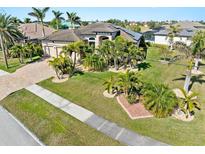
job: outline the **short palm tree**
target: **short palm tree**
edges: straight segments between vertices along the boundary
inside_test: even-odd
[[[7,57],[5,50],[7,48],[6,43],[9,43],[14,44],[16,40],[17,40],[23,37],[22,33],[18,30],[17,26],[13,21],[12,17],[9,15],[4,14],[0,14],[0,42],[1,48],[3,52],[4,59],[6,67],[7,68],[8,68],[8,64]]]
[[[197,100],[197,94],[195,93],[190,93],[192,94],[187,93],[184,89],[180,89],[181,93],[182,91],[183,97],[180,98],[179,106],[181,110],[185,113],[187,118],[194,114],[194,109],[197,108],[195,109],[200,109],[200,105],[198,101]]]
[[[168,36],[169,41],[170,45],[170,50],[173,50],[174,37],[176,37],[177,33],[180,32],[180,26],[178,25],[175,26],[171,25],[169,29]]]
[[[150,110],[155,116],[160,118],[169,116],[172,113],[174,109],[177,105],[177,100],[176,96],[171,89],[167,88],[169,87],[163,84],[154,84],[148,83],[150,84],[145,84],[145,86],[143,90],[143,95],[145,99],[145,100],[144,104],[146,109]]]
[[[12,57],[20,59],[19,60],[19,61],[21,64],[24,63],[24,50],[23,46],[19,44],[15,44],[15,45],[11,47],[10,53]]]
[[[73,73],[72,74],[72,69],[73,65],[72,61],[69,57],[61,55],[58,56],[60,57],[53,57],[53,59],[48,61],[50,66],[52,66],[56,73],[56,77],[57,75],[58,79],[61,79],[63,76],[63,74],[69,74],[69,77],[71,77]]]
[[[96,54],[88,53],[83,60],[83,64],[85,67],[95,71],[101,71],[105,69],[106,65],[106,63],[104,59],[98,55]]]
[[[71,24],[73,29],[75,28],[75,24],[81,25],[79,24],[81,24],[80,17],[76,15],[78,14],[75,12],[70,12],[72,13],[66,12],[68,19],[68,20]]]
[[[198,68],[199,59],[203,56],[205,56],[205,32],[203,31],[197,31],[195,35],[193,36],[191,45],[192,51],[192,53],[195,58],[195,65],[194,69],[197,70]]]
[[[54,15],[55,16],[53,20],[55,21],[57,31],[59,28],[59,26],[63,19],[64,20],[63,16],[62,18],[63,13],[59,11],[52,10],[52,11]]]
[[[48,12],[49,8],[50,7],[46,7],[42,9],[38,8],[32,7],[33,12],[28,13],[29,15],[37,18],[37,21],[41,23],[42,27],[42,36],[45,37],[44,20],[45,16],[46,16],[46,12]]]
[[[113,94],[115,93],[117,89],[116,85],[116,81],[117,81],[115,77],[113,76],[112,76],[107,80],[105,81],[103,85],[105,86],[105,91],[106,89],[108,93]]]
[[[127,69],[126,73],[123,73],[119,74],[118,79],[116,84],[118,88],[119,93],[120,92],[123,92],[124,93],[126,97],[130,94],[132,93],[139,94],[141,86],[141,82],[139,78],[139,74],[135,72],[128,70]]]

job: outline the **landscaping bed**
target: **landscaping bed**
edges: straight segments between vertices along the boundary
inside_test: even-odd
[[[115,98],[107,98],[103,96],[104,89],[103,84],[111,75],[115,75],[115,73],[107,72],[97,73],[89,72],[82,75],[78,75],[71,78],[67,81],[63,83],[52,83],[51,79],[38,83],[42,86],[81,106],[86,108],[91,111],[107,119],[117,123],[124,127],[129,128],[139,133],[156,139],[169,144],[174,145],[204,145],[205,141],[205,136],[204,132],[205,122],[203,117],[205,116],[204,106],[202,102],[201,105],[201,111],[197,111],[196,115],[194,120],[188,123],[187,122],[183,122],[172,117],[164,118],[152,118],[132,120],[129,117],[117,102]],[[160,62],[153,62],[146,60],[150,63],[151,67],[143,71],[142,75],[145,80],[152,82],[162,82],[168,84],[170,88],[179,88],[183,86],[184,80],[174,80],[182,77],[186,69],[184,66],[178,65],[161,65]],[[205,85],[200,85],[198,82],[193,85],[193,91],[199,92],[200,102],[204,100],[203,92],[205,89]],[[154,48],[149,48],[147,59],[155,58],[155,59],[159,58],[159,52]],[[179,61],[182,63],[184,61]]]

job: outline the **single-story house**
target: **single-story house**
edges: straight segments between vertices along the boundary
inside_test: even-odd
[[[24,23],[26,24],[21,24],[19,27],[19,29],[22,33],[24,36],[24,40],[22,41],[26,42],[29,41],[36,42],[40,42],[42,38],[44,38],[42,30],[42,25],[38,23]],[[49,36],[51,34],[55,31],[55,29],[45,26],[44,25],[45,36]]]
[[[73,42],[81,40],[86,42],[91,45],[93,45],[96,47],[102,43],[102,41],[108,39],[108,40],[112,40],[116,38],[116,37],[120,35],[133,42],[137,44],[138,45],[140,45],[140,43],[145,43],[142,41],[144,41],[143,37],[141,33],[134,32],[118,26],[108,23],[99,22],[97,23],[90,24],[77,29],[72,29],[60,30],[53,33],[47,37],[42,40],[42,44],[45,54],[55,57],[59,55],[62,51],[62,47],[71,42]]]
[[[179,22],[175,24],[174,25],[174,26],[179,25],[179,29],[180,29],[179,33],[176,34],[176,36],[173,41],[176,42],[182,42],[188,45],[192,44],[191,43],[191,40],[196,31],[201,30],[205,30],[205,25],[202,24],[198,22],[184,21],[183,22]],[[170,29],[166,28],[164,29],[157,31],[159,32],[154,33],[154,43],[159,44],[171,45],[170,44],[168,36],[169,30]]]

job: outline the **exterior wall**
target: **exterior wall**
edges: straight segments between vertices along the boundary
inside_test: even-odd
[[[169,45],[169,38],[168,40],[167,36],[161,36],[155,35],[154,39],[154,43],[161,44]],[[187,37],[174,37],[174,42],[178,42],[176,41],[182,42],[188,45],[192,44],[191,43],[191,40]]]
[[[67,42],[62,43],[64,42],[61,43],[55,42],[42,41],[42,45],[44,52],[44,54],[52,57],[58,57],[58,56],[62,51],[62,47],[66,45],[67,44],[69,43]]]

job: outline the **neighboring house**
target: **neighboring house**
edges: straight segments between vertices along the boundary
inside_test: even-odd
[[[188,45],[192,44],[191,43],[192,36],[194,35],[196,31],[201,30],[205,30],[205,25],[202,24],[197,22],[185,21],[181,21],[183,22],[179,22],[175,24],[174,25],[174,26],[179,25],[180,32],[176,34],[176,37],[174,37],[174,42],[182,42]],[[168,27],[165,27],[164,29],[157,31],[159,32],[154,33],[154,43],[161,44],[170,45],[168,35],[169,32]]]
[[[124,28],[108,23],[99,22],[99,23],[90,24],[86,26],[82,27],[78,29],[74,29],[60,30],[51,34],[43,40],[42,39],[42,44],[45,54],[56,57],[57,56],[61,53],[62,49],[62,47],[71,42],[73,42],[81,40],[87,43],[96,47],[101,44],[103,40],[112,40],[116,38],[116,37],[120,35],[124,37],[128,40],[133,42],[139,45],[144,43],[144,38],[143,40],[142,34],[128,30]]]
[[[30,41],[35,42],[40,42],[42,38],[43,39],[44,38],[42,30],[42,25],[37,23],[25,23],[27,24],[22,24],[19,26],[19,30],[21,31],[24,36],[24,40],[22,41],[26,42]],[[55,31],[55,29],[45,26],[44,25],[45,35],[45,36],[49,36],[51,34]]]

